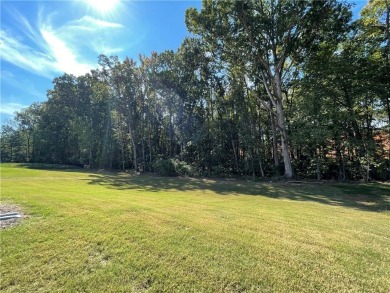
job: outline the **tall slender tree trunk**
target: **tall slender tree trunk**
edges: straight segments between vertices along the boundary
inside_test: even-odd
[[[29,133],[27,139],[27,143],[26,158],[27,162],[30,162],[30,134]]]
[[[125,163],[124,152],[125,136],[125,128],[124,130],[119,120],[120,126],[119,124],[121,136],[121,169],[124,170],[125,168]]]
[[[93,167],[92,152],[92,145],[90,141],[89,148],[89,164],[88,162],[89,168],[91,168]]]
[[[234,155],[235,163],[236,171],[238,175],[239,172],[238,158],[237,153],[237,148],[233,139],[232,137],[231,141]]]
[[[281,146],[284,164],[285,173],[285,177],[290,178],[293,176],[292,166],[291,162],[290,153],[288,142],[288,138],[286,129],[285,124],[285,120],[283,108],[282,103],[282,89],[281,72],[275,72],[275,81],[274,86],[275,84],[276,100],[275,98],[276,106],[276,110],[278,121],[278,127],[281,137]]]
[[[285,174],[283,175],[287,178],[291,178],[293,175],[290,153],[288,142],[288,137],[285,125],[285,120],[283,108],[282,103],[283,98],[282,95],[282,89],[281,72],[275,72],[274,76],[274,80],[270,79],[268,83],[265,79],[263,82],[273,105],[276,109],[277,123],[277,127],[279,131],[281,138],[281,147],[283,158]],[[273,113],[272,109],[268,109]]]
[[[250,156],[250,162],[251,166],[252,176],[255,181],[256,178],[256,174],[254,164],[254,151],[252,147],[248,147],[248,151]]]
[[[256,148],[257,153],[259,160],[259,166],[261,174],[261,175],[264,179],[265,175],[262,163],[262,158],[261,149],[264,148],[265,143],[263,141],[263,135],[260,113],[260,104],[259,106],[258,118],[259,136],[259,147]]]
[[[141,172],[144,171],[145,171],[146,161],[145,141],[145,132],[144,115],[144,111],[143,109],[142,122],[142,136],[141,140],[142,144],[142,168]]]
[[[320,149],[316,149],[315,154],[316,152],[316,169],[317,179],[318,181],[321,180],[321,176],[320,155]]]
[[[281,138],[281,146],[283,158],[284,163],[285,175],[287,178],[291,178],[293,175],[292,166],[290,156],[290,152],[289,150],[287,132],[285,126],[285,121],[281,101],[278,100],[277,103],[276,107],[278,119],[278,127],[280,132]]]
[[[124,170],[125,168],[124,152],[124,144],[122,141],[121,146],[121,162],[122,160],[121,164],[122,163],[121,165],[121,169]]]
[[[132,130],[131,125],[131,123],[129,123],[129,131],[130,139],[132,144],[133,152],[134,166],[134,170],[136,171],[138,170],[137,155],[136,145],[134,139]]]
[[[270,115],[271,128],[272,132],[272,140],[274,165],[275,169],[277,169],[278,171],[279,165],[279,161],[277,145],[277,139],[275,121],[274,116],[272,112],[272,103],[270,100],[270,106],[271,110]]]
[[[35,154],[35,136],[33,133],[32,140],[32,145],[31,149],[32,147],[31,157],[31,161],[34,162],[35,162],[36,157]]]
[[[148,142],[149,150],[149,170],[151,173],[152,169],[152,149],[151,134],[149,130]]]
[[[259,149],[257,149],[257,152],[259,160],[259,166],[261,174],[261,177],[264,178],[265,176],[265,175],[262,163],[262,158],[261,153]]]
[[[345,171],[344,157],[342,151],[343,153],[343,151],[340,145],[340,142],[337,142],[336,147],[336,157],[338,162],[339,168],[339,172],[338,179],[342,181],[345,181],[346,178]]]
[[[390,134],[390,99],[388,96],[386,99],[386,104],[387,112],[388,120],[389,132]]]
[[[142,166],[142,170],[140,171],[144,171],[145,170],[146,160],[145,145],[144,139],[142,139],[142,155],[143,159]]]

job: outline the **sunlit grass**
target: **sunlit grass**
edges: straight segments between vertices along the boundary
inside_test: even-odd
[[[14,228],[1,231],[1,290],[5,292],[67,291],[72,292],[264,292],[320,291],[329,292],[355,291],[364,292],[386,292],[390,285],[390,223],[389,202],[390,186],[385,184],[365,185],[298,185],[216,181],[211,180],[167,178],[108,173],[95,173],[82,170],[41,170],[7,164],[1,166],[1,201],[19,204],[30,217]]]

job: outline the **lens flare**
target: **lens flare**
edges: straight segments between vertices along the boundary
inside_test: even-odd
[[[103,14],[106,13],[112,12],[117,6],[119,4],[120,0],[85,0],[86,3],[92,8],[98,12]]]

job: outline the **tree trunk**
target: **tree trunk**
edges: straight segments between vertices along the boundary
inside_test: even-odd
[[[151,138],[151,134],[149,133],[148,141],[149,149],[149,172],[153,171],[152,170],[152,147]]]
[[[89,168],[92,168],[93,166],[93,161],[92,150],[92,146],[90,142],[89,149]]]
[[[259,162],[259,166],[262,178],[266,177],[265,176],[264,171],[262,164],[262,158],[259,150],[258,152]]]
[[[122,126],[120,126],[121,130],[120,128],[121,134],[121,169],[124,170],[125,168],[124,150],[124,134],[122,130]]]
[[[389,134],[390,132],[390,99],[388,96],[386,99],[387,112],[388,120]]]
[[[145,146],[144,137],[142,140],[142,155],[143,157],[142,168],[141,172],[145,170],[146,163],[146,159]]]
[[[251,147],[250,149],[249,147],[249,150],[251,158],[251,164],[252,174],[254,181],[256,178],[256,176],[254,164],[254,152]]]
[[[316,160],[317,158],[316,166],[317,164],[316,169],[317,179],[318,181],[321,180],[321,176],[320,161],[320,150],[318,150],[320,149],[316,150],[316,156],[317,157]]]
[[[27,137],[27,143],[26,158],[27,162],[30,162],[30,135],[32,134],[28,134]]]
[[[138,169],[137,156],[136,145],[134,140],[132,130],[130,122],[129,124],[129,132],[130,138],[132,145],[133,150],[134,166],[134,170],[137,171]]]
[[[33,133],[32,140],[32,144],[31,149],[32,147],[31,158],[31,162],[35,162],[35,156],[36,158],[35,153],[35,136]]]
[[[283,157],[285,173],[285,177],[290,178],[293,176],[292,166],[291,164],[290,153],[288,144],[287,133],[285,127],[285,123],[283,110],[282,106],[281,101],[278,101],[276,107],[278,119],[278,126],[281,137],[281,146]]]
[[[278,128],[281,138],[281,146],[284,164],[285,174],[284,174],[286,178],[291,178],[293,175],[292,167],[289,148],[288,141],[288,137],[285,125],[285,120],[283,108],[282,103],[282,91],[281,72],[275,72],[274,76],[274,80],[269,80],[268,84],[264,79],[263,83],[265,86],[270,99],[273,105],[276,109],[276,114],[277,118]],[[270,108],[271,114],[274,112]]]
[[[270,112],[270,118],[272,133],[272,140],[273,152],[274,166],[278,171],[279,165],[279,160],[277,146],[277,140],[276,131],[275,120],[273,114],[274,113]],[[270,104],[271,112],[272,110],[272,104],[270,100]]]
[[[235,163],[236,169],[237,174],[239,174],[239,169],[238,160],[237,153],[237,149],[236,147],[233,139],[231,139],[232,146],[234,154]]]
[[[345,167],[343,154],[343,150],[342,150],[340,145],[338,141],[336,147],[336,156],[339,166],[339,171],[338,180],[345,181],[346,177],[345,172]]]

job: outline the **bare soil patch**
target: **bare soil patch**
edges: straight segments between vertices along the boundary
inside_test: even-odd
[[[3,229],[10,228],[18,224],[24,218],[26,218],[26,216],[22,211],[22,210],[18,205],[5,203],[0,203],[0,214],[3,214],[12,212],[16,212],[22,217],[18,218],[15,218],[3,220],[0,220],[0,229]]]

